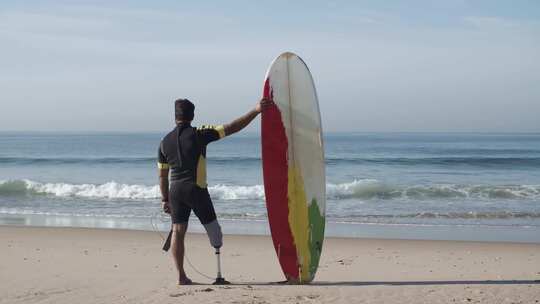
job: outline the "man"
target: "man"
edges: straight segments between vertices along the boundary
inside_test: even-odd
[[[162,139],[159,147],[158,160],[160,187],[164,212],[171,214],[172,222],[171,249],[174,262],[178,272],[178,284],[186,285],[191,283],[184,270],[183,264],[184,254],[184,239],[187,229],[189,217],[192,209],[205,228],[211,244],[217,251],[222,245],[222,237],[221,228],[217,220],[214,208],[207,189],[206,174],[206,147],[210,143],[237,132],[246,127],[265,108],[270,105],[271,101],[264,99],[258,102],[255,108],[227,125],[194,127],[190,126],[194,116],[195,105],[186,99],[177,99],[175,103],[175,111],[176,127]],[[169,170],[171,171],[169,184]]]

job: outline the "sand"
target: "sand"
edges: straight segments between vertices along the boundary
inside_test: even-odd
[[[99,229],[0,226],[0,303],[266,303],[540,303],[540,244],[362,239],[330,238],[326,239],[316,281],[309,285],[293,286],[274,284],[283,279],[269,236],[226,235],[222,251],[224,276],[235,284],[227,286],[208,285],[213,281],[196,273],[190,266],[186,265],[187,274],[200,285],[176,286],[176,273],[169,255],[161,251],[161,240],[155,232]],[[215,277],[215,258],[205,235],[189,234],[186,241],[188,257],[195,267],[211,277]]]

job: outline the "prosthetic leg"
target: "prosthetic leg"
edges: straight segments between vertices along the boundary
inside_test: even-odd
[[[217,276],[215,281],[212,285],[226,285],[231,283],[222,276],[221,270],[220,251],[222,244],[222,235],[221,228],[217,220],[216,220],[204,225],[211,245],[215,250],[217,261]]]
[[[231,283],[222,277],[221,271],[220,254],[220,250],[219,248],[215,248],[216,251],[215,252],[217,259],[217,276],[215,282],[214,281],[213,285],[227,285]]]

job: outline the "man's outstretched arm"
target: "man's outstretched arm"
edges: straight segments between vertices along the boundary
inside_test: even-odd
[[[224,125],[225,135],[230,135],[235,133],[243,129],[252,122],[254,118],[266,108],[272,104],[271,100],[266,99],[262,98],[257,104],[256,107],[244,115],[238,118],[232,122],[228,124]]]

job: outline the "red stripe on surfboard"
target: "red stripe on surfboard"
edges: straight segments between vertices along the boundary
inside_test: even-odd
[[[262,142],[263,172],[267,210],[273,242],[281,267],[287,278],[298,279],[299,274],[297,254],[288,220],[288,163],[287,159],[288,143],[283,122],[282,117],[277,105],[273,105],[263,111],[261,124]],[[272,89],[267,77],[264,87],[263,96],[269,99],[273,99]]]

